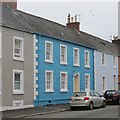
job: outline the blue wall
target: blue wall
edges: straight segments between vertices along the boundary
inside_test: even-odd
[[[90,74],[90,85],[91,83],[90,89],[93,90],[94,88],[94,50],[89,48],[78,45],[60,40],[57,39],[44,36],[39,35],[41,34],[36,34],[36,39],[38,39],[38,43],[36,43],[36,47],[37,45],[39,49],[35,52],[38,54],[38,58],[36,58],[36,61],[38,61],[38,66],[36,66],[36,69],[38,69],[38,74],[35,75],[38,77],[38,80],[36,84],[38,84],[38,89],[37,87],[38,95],[36,96],[36,100],[34,101],[34,105],[37,106],[51,104],[57,104],[68,103],[70,99],[70,97],[73,93],[73,77],[74,73],[79,73],[80,75],[80,89],[83,90],[85,89],[85,74]],[[53,88],[54,92],[53,93],[49,93],[45,92],[45,70],[49,70],[53,71]],[[53,64],[49,63],[45,63],[45,41],[48,41],[53,42]],[[61,70],[63,72],[67,72],[68,74],[68,92],[60,92],[60,74]],[[60,62],[60,44],[67,45],[67,55],[68,65],[61,65]],[[80,54],[80,67],[74,67],[73,58],[73,49],[74,47],[79,48]],[[85,67],[84,54],[85,50],[89,50],[90,52],[90,69],[86,68]]]

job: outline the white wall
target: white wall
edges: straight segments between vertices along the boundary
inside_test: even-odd
[[[113,55],[107,54],[105,52],[105,66],[102,66],[101,61],[102,60],[101,57],[102,52],[96,51],[95,52],[94,56],[95,54],[95,90],[99,92],[101,94],[103,93],[102,86],[102,79],[103,75],[106,79],[105,82],[106,80],[105,84],[106,83],[105,87],[106,91],[108,89],[114,89],[114,75],[116,75],[116,84],[115,82],[116,86],[116,90],[118,87],[118,56],[116,59],[116,67],[113,67]]]

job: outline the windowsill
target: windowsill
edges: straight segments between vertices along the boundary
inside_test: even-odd
[[[68,90],[60,90],[60,92],[68,92]]]
[[[45,90],[46,93],[53,93],[55,91],[53,90]]]
[[[114,66],[112,67],[115,69],[118,67]]]
[[[44,61],[47,63],[53,64],[55,62],[46,60]]]
[[[84,67],[90,69],[90,66],[86,66]]]
[[[62,65],[66,65],[67,66],[69,64],[65,63],[59,63]]]
[[[74,64],[74,67],[80,67],[79,63],[78,65]]]
[[[14,90],[13,95],[23,95],[25,93],[22,91],[15,91]]]
[[[104,67],[106,67],[106,65],[104,64],[101,65]]]
[[[13,58],[14,61],[19,61],[24,62],[24,59]]]

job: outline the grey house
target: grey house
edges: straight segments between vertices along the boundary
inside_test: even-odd
[[[1,10],[2,8],[2,23],[0,23],[0,30],[1,28],[0,35],[0,102],[1,107],[0,107],[2,111],[7,110],[24,108],[29,107],[33,107],[34,89],[34,80],[33,82],[34,76],[34,67],[33,63],[34,59],[33,55],[34,50],[33,45],[33,39],[34,39],[33,35],[23,30],[17,29],[12,24],[10,25],[9,23],[13,23],[13,24],[18,22],[19,26],[21,26],[20,22],[16,21],[16,20],[11,18],[11,16],[9,16],[9,10],[14,11],[12,12],[16,11],[16,6],[12,7],[12,4],[15,4],[13,3],[12,2],[10,7],[8,6],[6,6],[10,9],[5,9],[5,7],[0,8]],[[7,12],[7,16],[6,14]]]

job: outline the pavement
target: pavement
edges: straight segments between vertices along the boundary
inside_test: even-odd
[[[53,105],[41,106],[32,108],[28,108],[16,110],[3,111],[2,114],[2,116],[3,120],[5,118],[21,118],[33,116],[37,115],[41,115],[53,113],[66,111],[69,110],[69,104],[60,104],[58,105]]]

